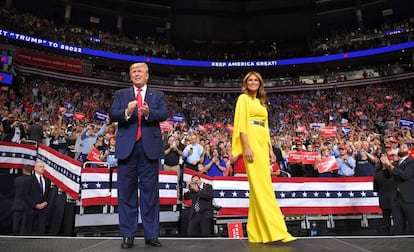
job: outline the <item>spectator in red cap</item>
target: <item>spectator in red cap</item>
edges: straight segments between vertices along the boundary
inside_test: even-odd
[[[355,173],[356,162],[354,158],[348,153],[349,149],[345,144],[338,146],[339,154],[340,154],[338,158],[336,159],[338,166],[338,175],[343,176],[353,176]]]

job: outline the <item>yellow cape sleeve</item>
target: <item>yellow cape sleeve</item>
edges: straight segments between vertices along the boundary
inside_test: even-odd
[[[234,117],[234,122],[232,140],[232,154],[233,156],[237,156],[243,153],[243,148],[242,143],[240,137],[240,133],[246,133],[247,135],[247,130],[249,122],[249,108],[248,104],[249,102],[248,98],[249,99],[248,95],[244,94],[241,94],[238,99],[236,105]]]

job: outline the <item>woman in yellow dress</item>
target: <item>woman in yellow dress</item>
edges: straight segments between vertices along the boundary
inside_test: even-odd
[[[264,83],[260,73],[252,71],[246,74],[243,80],[242,92],[237,101],[234,119],[234,125],[232,141],[232,156],[243,155],[248,177],[250,191],[249,196],[249,209],[247,226],[248,240],[253,243],[267,243],[276,241],[289,242],[296,239],[288,231],[275,196],[274,190],[271,179],[270,168],[270,161],[276,161],[276,157],[272,150],[268,125],[268,114],[266,104],[266,93],[264,89]]]

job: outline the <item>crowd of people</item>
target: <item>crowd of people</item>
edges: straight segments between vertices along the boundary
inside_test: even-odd
[[[289,161],[289,152],[295,149],[300,151],[319,152],[326,148],[338,159],[341,146],[354,158],[360,159],[360,150],[365,149],[369,154],[368,158],[374,165],[381,154],[389,150],[396,155],[399,144],[406,143],[411,144],[413,131],[399,126],[400,118],[413,120],[411,100],[413,90],[409,88],[410,80],[359,87],[289,93],[269,93],[269,128],[275,148],[279,149],[280,154],[277,162],[280,168],[294,176],[318,176],[316,172],[309,172],[309,166]],[[23,84],[20,93],[1,91],[1,122],[0,133],[4,141],[18,142],[29,139],[49,146],[62,153],[83,161],[94,147],[102,153],[102,162],[113,158],[113,147],[116,141],[116,125],[110,119],[98,121],[94,119],[94,113],[98,110],[109,111],[112,89],[107,90],[97,87],[87,87],[79,85],[70,85],[37,79]],[[184,122],[175,122],[173,128],[163,133],[165,148],[165,167],[177,170],[179,164],[187,163],[187,167],[213,176],[238,174],[239,167],[234,167],[237,159],[231,155],[231,135],[235,96],[231,94],[218,95],[210,94],[186,94],[166,93],[165,98],[170,121],[175,114],[183,115]],[[336,136],[323,137],[320,133],[320,125],[337,126]],[[69,117],[60,109],[70,106],[66,111],[76,111],[84,114],[84,118],[80,119]],[[355,171],[351,175],[367,174],[359,171],[360,162],[355,160]],[[376,170],[371,169],[370,176]],[[190,154],[190,145],[193,149]],[[112,147],[108,147],[112,141]]]

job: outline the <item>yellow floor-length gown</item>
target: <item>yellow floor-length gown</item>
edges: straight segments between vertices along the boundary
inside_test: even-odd
[[[244,157],[250,190],[249,197],[249,208],[247,225],[248,241],[254,243],[266,243],[274,241],[282,241],[287,242],[296,239],[290,235],[288,231],[281,211],[276,199],[271,179],[269,151],[270,137],[268,125],[268,116],[267,109],[261,105],[259,99],[251,97],[245,94],[239,96],[236,106],[232,144],[233,155],[238,155],[244,152],[240,138],[240,133],[245,133],[254,155],[254,160],[250,163]],[[264,122],[263,126],[251,122]]]

